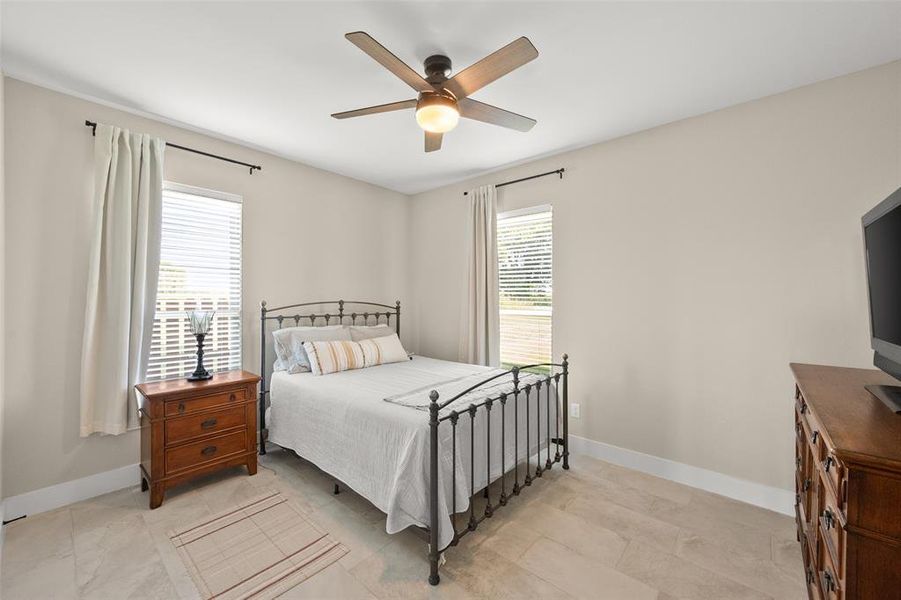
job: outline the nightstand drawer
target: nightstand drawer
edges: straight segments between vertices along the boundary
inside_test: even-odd
[[[245,400],[245,394],[244,389],[236,389],[230,391],[214,394],[166,401],[165,406],[165,416],[168,417],[188,414],[207,409],[232,405],[241,402]]]
[[[165,424],[166,445],[172,445],[237,427],[244,427],[246,423],[246,410],[242,404],[228,409],[211,412],[205,412],[183,417],[168,419]]]
[[[166,450],[166,470],[167,474],[217,460],[246,450],[247,432],[243,430],[233,433],[200,441]]]

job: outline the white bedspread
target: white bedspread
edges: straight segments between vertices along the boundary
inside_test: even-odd
[[[417,389],[482,372],[490,374],[489,368],[415,356],[411,361],[325,375],[274,373],[270,384],[269,441],[292,450],[349,486],[387,514],[386,532],[395,533],[411,525],[427,526],[429,519],[429,443],[428,412],[388,402],[383,399]],[[461,415],[457,429],[456,492],[458,513],[466,510],[472,491],[484,488],[488,479],[486,456],[486,410],[479,409],[475,422],[475,487],[470,486],[469,414]],[[454,538],[451,523],[451,424],[447,420],[439,427],[439,542],[443,549]],[[530,456],[546,445],[547,412],[546,386],[541,390],[536,424],[536,392],[530,394]],[[491,481],[501,475],[501,406],[496,402],[491,415]],[[513,403],[511,398],[506,404],[505,465],[508,472],[514,463]],[[525,395],[520,393],[518,439],[520,461],[525,457]],[[556,396],[552,388],[550,398],[551,427],[553,436]],[[521,466],[520,478],[525,476]]]

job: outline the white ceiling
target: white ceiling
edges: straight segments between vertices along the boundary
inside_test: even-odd
[[[48,4],[4,1],[2,7],[3,69],[11,76],[159,116],[315,166],[411,194],[533,158],[597,142],[901,58],[901,3],[694,3],[494,2],[490,3],[268,2],[117,2]],[[440,152],[424,154],[422,134],[410,111],[337,121],[329,113],[415,97],[413,91],[343,38],[344,32],[365,30],[418,71],[428,54],[447,53],[458,71],[519,36],[528,36],[541,53],[538,59],[476,93],[474,98],[538,119],[538,125],[527,134],[465,120],[447,136]]]

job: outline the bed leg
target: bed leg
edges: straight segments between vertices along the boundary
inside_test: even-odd
[[[440,578],[438,572],[440,555],[439,550],[438,490],[438,433],[439,419],[438,393],[433,390],[430,394],[429,418],[430,438],[430,525],[429,529],[430,537],[429,552],[430,572],[428,580],[431,585],[438,585]]]

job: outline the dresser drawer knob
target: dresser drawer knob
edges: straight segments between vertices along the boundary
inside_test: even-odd
[[[185,411],[185,404],[184,402],[180,402],[178,405],[178,412],[180,413],[184,413]]]
[[[823,517],[824,525],[827,530],[832,529],[835,525],[835,519],[834,515],[831,510],[827,508],[823,512]]]
[[[216,426],[217,422],[217,418],[213,418],[205,420],[201,424],[201,428],[204,429],[210,429]]]
[[[814,574],[812,569],[808,568],[806,572],[806,581],[808,585],[809,585],[813,584],[814,580]]]
[[[829,472],[831,467],[834,466],[835,462],[834,458],[831,456],[827,456],[827,457],[824,462],[824,468],[825,472]]]
[[[800,469],[802,461],[801,457],[799,456],[800,457],[796,457],[796,466],[799,470]]]
[[[811,443],[816,444],[819,437],[819,433],[818,431],[814,431],[812,435],[811,442]]]
[[[803,492],[807,492],[809,489],[811,485],[811,480],[812,479],[808,478],[803,482],[802,489]]]
[[[229,401],[234,402],[236,399],[236,395],[235,393],[231,393],[229,397]]]
[[[805,414],[807,411],[807,407],[808,409],[806,402],[802,402],[800,409],[801,414]]]
[[[210,446],[205,447],[201,450],[201,454],[205,456],[208,456],[214,454],[217,450],[217,448],[214,444]]]

